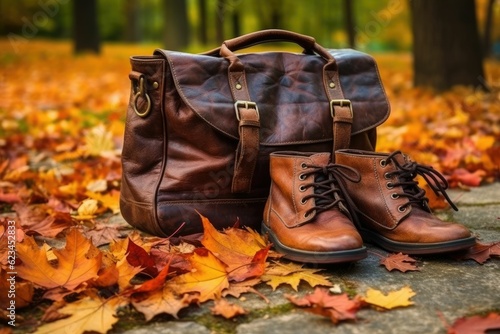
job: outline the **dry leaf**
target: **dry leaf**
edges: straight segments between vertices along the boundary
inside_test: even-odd
[[[37,285],[48,289],[60,287],[64,287],[69,290],[75,289],[80,284],[96,277],[101,264],[101,259],[102,255],[98,249],[76,229],[71,229],[66,238],[66,245],[64,249],[58,249],[53,251],[58,260],[56,266],[48,262],[46,251],[38,246],[32,237],[26,237],[23,242],[17,244],[18,257],[23,262],[15,267],[19,276]]]
[[[161,289],[146,293],[133,295],[132,300],[132,305],[140,312],[144,314],[146,321],[150,321],[155,316],[159,314],[166,313],[171,315],[176,318],[178,318],[178,312],[192,303],[198,302],[198,294],[185,294],[179,297],[176,291],[172,290],[170,286],[166,285]]]
[[[402,272],[411,271],[417,271],[421,270],[416,266],[416,260],[405,254],[398,253],[396,254],[392,254],[384,258],[380,262],[380,264],[385,266],[388,271],[397,270]]]
[[[323,276],[315,273],[324,269],[307,269],[293,263],[286,264],[274,263],[266,271],[266,273],[260,278],[273,288],[273,292],[280,284],[289,284],[296,292],[301,281],[307,282],[311,287],[315,287],[319,285],[326,286],[332,286],[332,283]]]
[[[409,299],[416,294],[410,287],[404,287],[399,290],[389,292],[388,294],[384,294],[380,291],[375,289],[369,288],[366,292],[366,297],[363,298],[364,302],[376,306],[386,309],[392,309],[398,307],[404,307],[409,306],[415,304]]]
[[[85,298],[75,302],[67,304],[58,311],[59,313],[69,315],[67,318],[43,325],[38,328],[36,334],[65,334],[69,333],[76,334],[93,331],[101,333],[107,333],[118,320],[116,316],[117,310],[124,302],[119,297],[115,297],[108,300],[103,300],[97,297],[85,297]]]
[[[294,296],[286,295],[286,298],[296,305],[304,308],[306,311],[324,316],[329,317],[334,324],[344,320],[355,320],[357,311],[360,309],[361,305],[360,301],[356,298],[354,299],[350,299],[347,294],[333,295],[329,294],[328,289],[322,288],[315,288],[313,293],[300,298]]]
[[[491,334],[500,332],[500,314],[492,312],[485,317],[481,316],[474,316],[470,317],[460,318],[455,321],[452,326],[448,328],[448,334],[474,334],[491,333]]]
[[[214,307],[211,308],[212,314],[217,315],[219,315],[227,319],[230,319],[235,317],[239,315],[244,315],[248,313],[247,311],[240,306],[229,302],[226,299],[222,298],[223,299],[219,299],[215,300]]]
[[[454,257],[458,260],[464,260],[471,259],[475,261],[480,264],[484,264],[492,256],[500,256],[500,241],[496,242],[485,244],[478,242],[467,250],[463,252],[454,253]]]
[[[167,282],[168,286],[179,294],[194,292],[199,292],[199,302],[204,302],[211,299],[215,299],[220,297],[223,290],[229,286],[228,276],[224,264],[219,260],[208,250],[201,248],[194,251],[188,258],[191,264],[192,268],[191,272],[177,276]]]

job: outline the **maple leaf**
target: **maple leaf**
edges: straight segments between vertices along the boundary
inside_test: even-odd
[[[416,260],[405,254],[401,253],[392,254],[384,258],[380,261],[380,264],[385,266],[388,271],[397,270],[402,272],[411,271],[417,271],[421,270],[416,266]]]
[[[150,321],[155,316],[162,313],[166,313],[171,315],[177,319],[179,311],[184,308],[195,302],[198,302],[198,294],[184,294],[180,297],[169,285],[165,285],[162,289],[156,290],[146,293],[133,295],[131,302],[136,310],[144,314],[146,321]]]
[[[96,296],[89,296],[82,299],[64,306],[57,312],[70,316],[60,320],[46,324],[38,328],[37,333],[42,334],[46,333],[49,334],[67,333],[78,334],[92,331],[102,333],[108,332],[118,320],[116,316],[118,308],[127,303],[119,297],[113,297],[107,300],[103,300]]]
[[[240,306],[229,302],[226,299],[222,298],[223,299],[219,299],[215,300],[214,305],[211,309],[212,314],[217,315],[219,315],[227,319],[230,319],[235,317],[239,315],[244,315],[248,313],[247,311]]]
[[[32,282],[20,282],[15,279],[15,275],[11,275],[6,272],[0,268],[0,291],[2,291],[3,296],[7,296],[8,292],[11,288],[12,278],[15,282],[15,290],[14,298],[16,307],[19,308],[25,307],[31,303],[34,295],[34,288]],[[10,299],[4,298],[0,298],[0,308],[4,309],[10,306]]]
[[[343,320],[355,320],[357,311],[361,308],[361,302],[357,298],[353,299],[350,299],[347,294],[333,295],[329,294],[328,289],[322,288],[315,288],[314,292],[301,298],[295,296],[287,295],[284,296],[294,304],[301,307],[305,307],[304,310],[330,318],[333,323],[337,323]]]
[[[95,215],[98,209],[98,201],[94,199],[85,199],[79,206],[77,211],[77,215],[74,215],[73,218],[79,220],[88,220],[92,219],[96,217]]]
[[[315,273],[324,269],[307,269],[293,263],[286,264],[274,263],[266,272],[261,278],[261,279],[273,288],[273,292],[280,284],[288,284],[296,291],[298,290],[298,286],[302,280],[306,282],[312,287],[315,287],[319,285],[326,286],[332,286],[332,283],[324,277]]]
[[[408,300],[416,294],[410,287],[404,287],[399,290],[390,292],[386,295],[380,291],[375,289],[370,288],[366,291],[366,295],[363,299],[366,303],[380,307],[386,309],[392,309],[398,307],[404,307],[409,306],[414,304],[411,300]]]
[[[27,234],[32,234],[36,233],[48,237],[55,237],[60,233],[73,225],[70,215],[68,213],[53,211],[47,204],[27,205],[23,203],[17,203],[13,208],[19,216],[21,226],[26,230]]]
[[[216,230],[207,218],[200,214],[203,225],[204,231],[203,237],[201,241],[203,245],[222,261],[227,265],[227,270],[229,273],[229,279],[236,281],[242,281],[248,278],[262,275],[264,272],[265,264],[270,246],[266,244],[262,237],[244,230],[234,227],[227,229],[222,233]]]
[[[209,251],[203,248],[199,248],[187,257],[192,267],[191,272],[177,276],[170,280],[166,284],[179,294],[194,292],[200,292],[199,301],[204,302],[210,299],[219,298],[223,290],[229,286],[228,276],[224,264],[219,260]]]
[[[262,282],[259,278],[250,279],[240,282],[231,282],[229,287],[223,290],[222,295],[224,297],[228,296],[232,296],[238,299],[242,294],[247,293],[253,293],[257,295],[263,299],[266,303],[270,303],[269,299],[264,295],[252,287]]]
[[[457,319],[452,326],[448,328],[448,334],[478,334],[487,333],[491,331],[492,334],[494,330],[500,330],[500,314],[492,312],[485,317],[479,316],[475,316]]]
[[[148,254],[145,249],[139,246],[129,239],[126,256],[127,260],[132,266],[137,267],[141,267],[143,272],[153,277],[157,275],[158,273],[154,259]]]
[[[454,256],[457,260],[462,260],[471,259],[475,261],[480,264],[484,263],[492,256],[500,256],[500,241],[496,242],[485,244],[478,242],[464,252],[455,253]]]
[[[19,276],[39,286],[49,289],[59,287],[64,287],[69,290],[72,290],[82,283],[97,277],[97,273],[100,267],[102,255],[98,249],[76,229],[71,229],[66,238],[66,245],[64,249],[53,250],[54,254],[57,258],[57,264],[54,266],[49,263],[46,251],[38,246],[32,237],[26,237],[23,242],[17,244],[17,254],[22,263],[15,267]]]

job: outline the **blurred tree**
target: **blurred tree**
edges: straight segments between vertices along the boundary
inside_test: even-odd
[[[216,17],[215,19],[216,21],[215,25],[216,29],[216,41],[218,44],[224,41],[224,26],[225,12],[226,10],[225,5],[225,0],[217,0]]]
[[[344,20],[345,28],[348,38],[348,44],[350,48],[355,48],[355,42],[356,38],[355,33],[355,25],[353,9],[353,1],[355,0],[343,0],[344,8]]]
[[[202,44],[205,45],[208,43],[207,20],[207,4],[206,6],[207,1],[205,0],[198,0],[198,4],[199,24],[199,39]]]
[[[484,23],[484,27],[483,48],[484,56],[487,57],[491,55],[492,49],[492,32],[494,16],[493,13],[494,4],[495,0],[489,0],[487,5],[486,14],[486,18]]]
[[[125,19],[126,17],[124,31],[125,36],[125,41],[130,42],[137,42],[141,40],[140,27],[140,5],[139,0],[125,0],[124,3]]]
[[[187,4],[186,0],[164,0],[163,3],[164,18],[163,16],[164,26],[164,46],[169,49],[173,50],[177,50],[185,48],[189,45],[189,38],[190,32],[187,11]]]
[[[414,0],[409,3],[412,14],[414,85],[419,86],[428,86],[440,91],[448,89],[455,85],[464,85],[485,88],[481,45],[478,33],[474,0]]]
[[[75,53],[88,52],[100,53],[100,42],[97,11],[97,0],[73,0],[73,31],[74,51]]]

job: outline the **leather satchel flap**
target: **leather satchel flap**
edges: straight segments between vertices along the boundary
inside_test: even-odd
[[[323,83],[323,68],[325,61],[320,56],[280,52],[242,54],[238,56],[245,68],[245,73],[251,100],[257,104],[261,123],[261,145],[283,145],[332,141],[333,136],[330,106]],[[238,121],[235,114],[234,103],[228,78],[228,62],[225,58],[168,51],[158,50],[154,53],[162,55],[168,60],[169,65],[166,69],[171,71],[178,92],[185,103],[204,120],[219,131],[238,140]],[[356,134],[377,126],[384,122],[389,115],[390,107],[378,73],[375,61],[369,55],[350,49],[330,50],[338,65],[341,85],[345,98],[351,100],[353,113],[352,135]]]

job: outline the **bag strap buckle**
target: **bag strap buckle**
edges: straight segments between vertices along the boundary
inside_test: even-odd
[[[335,118],[335,111],[334,106],[345,107],[349,107],[350,115],[351,119],[353,118],[353,114],[351,101],[348,99],[332,99],[330,102],[330,110],[332,118]]]
[[[238,121],[241,121],[240,111],[240,107],[244,107],[246,109],[254,109],[256,113],[257,119],[257,121],[260,120],[260,116],[257,104],[255,102],[247,101],[243,101],[239,100],[234,103],[234,105],[236,117]]]

